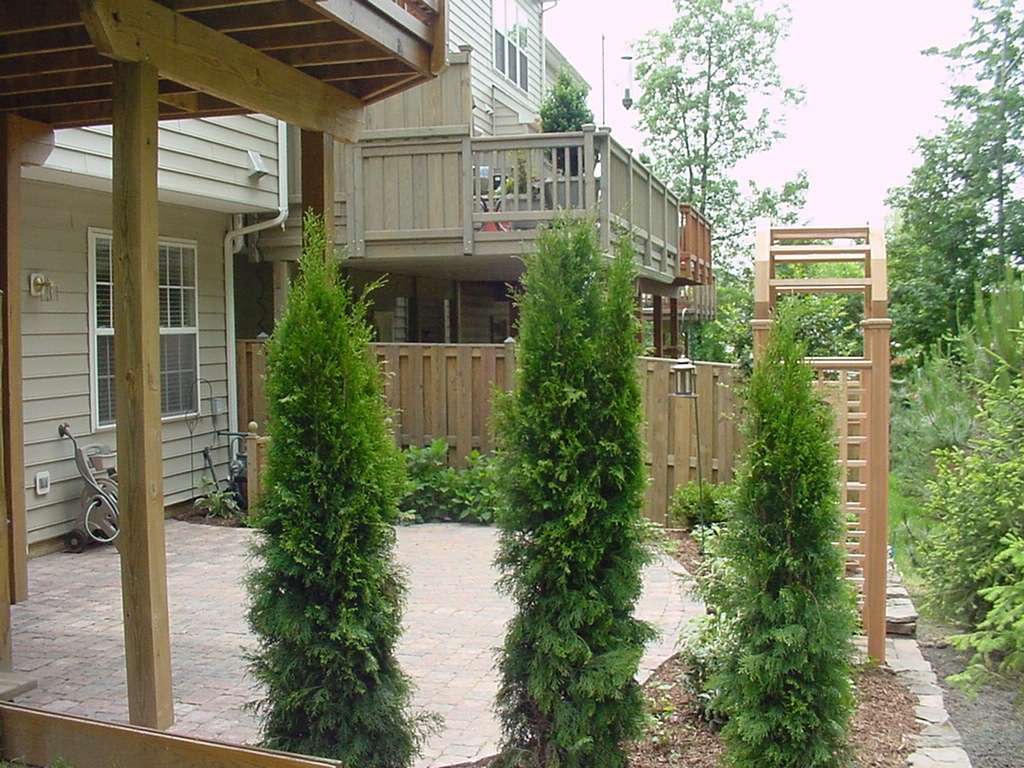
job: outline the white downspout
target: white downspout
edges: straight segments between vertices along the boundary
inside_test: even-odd
[[[235,319],[234,276],[234,260],[235,246],[238,240],[246,235],[279,226],[283,227],[289,215],[288,158],[287,124],[281,120],[277,121],[278,140],[278,213],[272,218],[239,228],[231,229],[225,234],[223,244],[225,294],[228,404],[228,429],[232,431],[240,431],[238,422],[237,365]]]

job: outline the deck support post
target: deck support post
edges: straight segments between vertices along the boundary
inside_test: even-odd
[[[663,297],[659,294],[655,293],[653,296],[653,311],[652,315],[653,323],[653,339],[654,353],[655,357],[662,357],[664,352],[663,337]]]
[[[335,195],[334,162],[335,140],[330,134],[303,129],[301,133],[301,202],[303,217],[309,209],[323,217],[327,246],[333,256],[335,240],[335,226],[334,205]]]
[[[6,592],[4,611],[12,603],[27,598],[27,538],[25,518],[23,411],[22,406],[21,270],[20,220],[21,216],[20,182],[22,159],[22,126],[28,122],[12,115],[0,116],[0,154],[3,164],[0,182],[0,290],[3,294],[2,339],[2,417],[4,512],[0,544],[4,549]],[[10,663],[8,639],[0,643],[7,651],[0,650],[0,666]]]
[[[115,386],[119,480],[121,574],[129,713],[130,723],[163,730],[173,723],[163,495],[160,354],[158,284],[157,118],[158,112],[158,71],[149,63],[114,62],[113,103],[113,224],[112,247],[116,328]]]
[[[273,266],[273,310],[275,323],[280,319],[286,307],[290,290],[290,262],[286,260],[276,260],[272,262]]]
[[[670,350],[672,355],[678,357],[680,354],[679,333],[680,335],[679,300],[676,296],[669,299],[669,323],[670,327],[669,336],[669,342]]]

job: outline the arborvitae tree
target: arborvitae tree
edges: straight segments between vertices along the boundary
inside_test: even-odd
[[[796,338],[796,318],[783,311],[777,318],[764,353],[755,366],[747,391],[747,451],[734,516],[727,522],[721,552],[731,567],[731,589],[722,609],[734,616],[735,646],[712,685],[720,690],[718,705],[730,717],[723,734],[731,764],[740,768],[822,768],[845,765],[845,739],[854,705],[849,657],[855,619],[851,592],[844,578],[843,557],[836,543],[841,539],[843,524],[838,504],[834,419],[831,408],[815,391],[812,371],[803,361],[806,349]]]
[[[594,122],[593,114],[587,105],[588,88],[585,84],[577,82],[568,71],[562,70],[542,102],[540,111],[543,132],[569,132],[581,130],[583,125]]]
[[[513,597],[517,613],[509,625],[499,662],[501,681],[497,704],[503,728],[502,757],[504,765],[614,767],[624,764],[621,742],[640,734],[644,703],[635,676],[646,642],[655,632],[631,614],[642,589],[641,569],[648,557],[640,508],[646,478],[640,434],[640,394],[635,367],[638,350],[633,303],[633,255],[623,247],[611,262],[599,250],[591,221],[559,221],[539,238],[536,252],[528,257],[520,303],[517,382],[514,390],[498,404],[501,470],[508,504],[499,519],[501,585]]]
[[[256,706],[265,727],[264,744],[271,748],[335,758],[354,768],[400,768],[411,763],[423,734],[424,718],[410,711],[411,684],[395,659],[405,588],[393,558],[398,505],[404,482],[404,464],[390,434],[380,372],[366,350],[372,334],[366,320],[366,295],[354,297],[327,245],[322,220],[310,214],[304,220],[304,243],[299,275],[268,345],[267,387],[270,443],[263,496],[254,517],[256,566],[249,579],[251,605],[248,618],[259,644],[250,658],[250,671],[263,688],[263,697]]]

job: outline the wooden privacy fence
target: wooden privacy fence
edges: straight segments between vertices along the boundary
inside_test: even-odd
[[[440,437],[450,445],[449,462],[460,466],[473,449],[485,453],[495,447],[491,421],[494,390],[509,390],[515,377],[515,344],[416,344],[388,343],[372,344],[372,351],[385,371],[385,396],[395,413],[393,427],[398,446],[423,446]],[[700,475],[705,482],[717,483],[731,481],[739,440],[734,413],[734,365],[698,362],[696,399],[677,397],[672,394],[670,369],[675,360],[641,357],[637,361],[645,414],[643,431],[651,480],[645,500],[645,515],[657,522],[665,522],[669,500],[675,487],[698,479],[698,443],[700,447]],[[265,357],[263,341],[241,341],[238,352],[239,410],[241,423],[254,422],[263,427],[266,421],[266,401],[264,389]],[[250,500],[259,495],[259,479],[265,459],[267,437],[252,437],[249,442]]]

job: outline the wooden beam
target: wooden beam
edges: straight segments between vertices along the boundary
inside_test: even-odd
[[[109,768],[113,766],[145,766],[149,768],[302,768],[338,768],[338,763],[327,760],[216,742],[49,712],[2,702],[0,706],[0,728],[4,736],[0,744],[0,754],[6,760],[28,765],[50,765],[59,759],[76,768]]]
[[[132,724],[164,729],[173,723],[163,504],[160,345],[157,283],[153,278],[158,272],[157,132],[158,104],[156,68],[148,63],[116,63],[114,67],[113,136],[113,230],[112,245],[116,327],[115,388],[119,482],[121,572],[129,714]]]
[[[135,62],[146,61],[169,79],[253,111],[265,113],[301,127],[325,132],[345,141],[357,141],[363,124],[363,105],[355,97],[306,75],[283,63],[150,0],[81,0],[84,19],[94,43],[101,53],[119,61]]]
[[[322,15],[343,25],[361,37],[374,41],[392,56],[406,62],[419,72],[426,74],[431,72],[432,31],[405,11],[389,1],[387,5],[392,5],[403,14],[407,24],[400,24],[369,6],[365,0],[300,0],[305,4],[316,9]]]
[[[301,201],[303,216],[309,209],[323,217],[328,248],[333,251],[335,222],[334,211],[335,190],[334,173],[334,138],[326,134],[314,131],[302,130],[301,135]]]
[[[679,338],[680,325],[679,310],[679,300],[676,296],[669,299],[669,319],[670,329],[669,344],[673,355],[678,357],[680,353]]]

